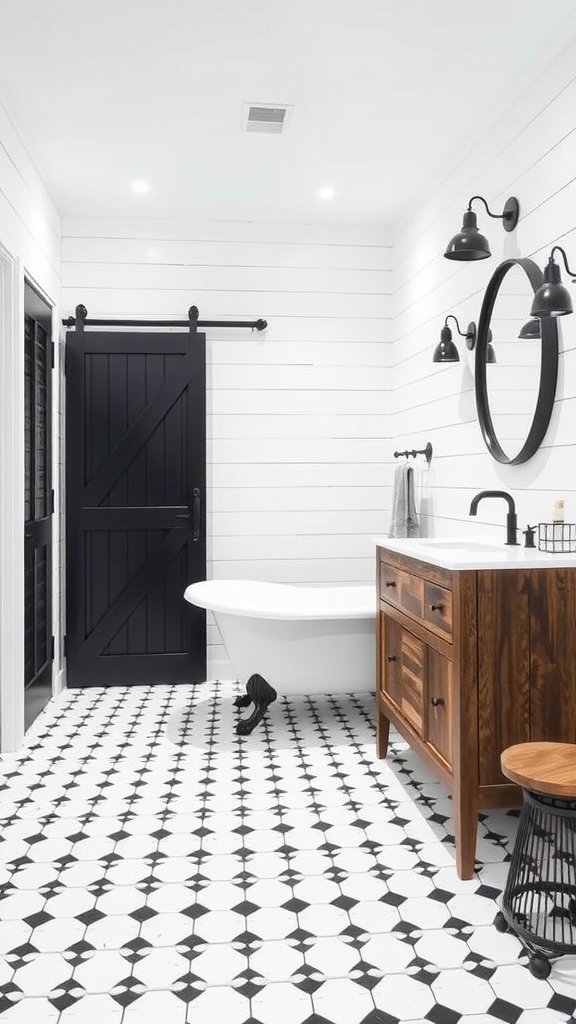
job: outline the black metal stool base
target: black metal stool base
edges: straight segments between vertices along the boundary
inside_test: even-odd
[[[551,972],[551,960],[563,955],[576,953],[576,801],[564,799],[524,790],[524,804],[521,812],[518,832],[502,902],[502,908],[493,923],[499,932],[510,931],[516,935],[529,954],[529,968],[534,977],[545,979]]]

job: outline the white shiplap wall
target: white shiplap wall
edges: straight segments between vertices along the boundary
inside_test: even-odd
[[[388,232],[381,229],[322,226],[282,226],[229,223],[190,224],[179,221],[112,220],[68,218],[63,225],[63,305],[69,313],[81,301],[93,317],[185,317],[192,302],[199,306],[201,319],[268,319],[266,333],[218,328],[207,330],[208,574],[209,578],[244,578],[311,584],[373,581],[374,557],[370,537],[382,531],[389,518],[391,462],[389,335],[391,292],[391,251]],[[209,625],[209,672],[226,672],[216,627]]]
[[[2,436],[4,467],[9,463],[13,466],[14,480],[10,487],[4,486],[0,499],[2,503],[2,544],[7,546],[9,554],[0,568],[1,598],[12,624],[8,626],[3,612],[3,622],[12,637],[23,637],[24,405],[24,278],[29,278],[54,306],[53,321],[57,338],[60,295],[61,231],[60,217],[20,136],[4,107],[0,103],[0,243],[17,263],[15,330],[0,358],[1,373],[0,394],[4,413],[9,403],[10,411],[6,437]],[[19,643],[18,667],[14,665],[10,681],[2,680],[2,686],[14,686],[14,700],[8,721],[2,721],[2,749],[15,748],[22,739],[24,722],[23,653]],[[55,677],[57,689],[62,685],[61,667],[60,620],[62,597],[60,585],[61,541],[59,523],[55,517],[53,554],[54,564],[54,632],[56,640]],[[61,465],[60,451],[61,423],[56,385],[55,413],[53,421],[54,485],[58,504],[60,491]],[[5,586],[6,562],[14,557],[15,577],[22,582],[16,593],[13,585]],[[57,345],[56,364],[61,356]],[[0,637],[0,643],[9,643],[5,638]]]
[[[410,216],[397,228],[394,255],[394,314],[392,327],[394,372],[394,432],[400,441],[410,431],[433,443],[435,455],[429,472],[422,476],[421,508],[424,533],[432,535],[464,534],[479,530],[501,536],[506,506],[500,501],[483,502],[476,520],[468,518],[470,498],[482,488],[508,489],[516,498],[520,525],[550,519],[554,498],[566,499],[566,520],[576,521],[576,476],[573,471],[576,448],[576,316],[561,319],[559,380],[552,422],[539,453],[522,466],[502,466],[493,461],[483,443],[477,421],[474,394],[474,355],[454,333],[462,362],[448,367],[430,361],[446,314],[455,313],[464,330],[469,320],[478,321],[483,292],[498,263],[505,257],[531,256],[542,268],[555,241],[565,246],[573,266],[576,262],[576,44],[572,41],[554,62],[485,135],[461,151],[440,181],[431,183],[425,202],[414,204]],[[478,226],[491,242],[492,258],[476,263],[455,263],[442,258],[449,238],[460,228],[462,214],[471,195],[482,194],[498,213],[509,194],[519,197],[522,217],[515,232],[505,233],[499,221],[489,219],[478,203]],[[523,377],[514,373],[512,386],[500,399],[500,408],[517,409]],[[502,374],[506,360],[501,347],[499,362]],[[571,286],[563,270],[564,282]]]

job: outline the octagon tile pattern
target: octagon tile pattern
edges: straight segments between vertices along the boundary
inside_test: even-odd
[[[576,1024],[576,964],[568,959],[556,963],[548,980],[539,982],[527,972],[525,955],[513,934],[499,934],[492,926],[517,825],[517,812],[482,813],[479,820],[477,876],[462,883],[455,874],[451,802],[444,789],[395,733],[387,760],[375,760],[371,696],[280,698],[253,736],[235,737],[237,683],[209,682],[196,686],[71,690],[45,708],[28,734],[23,749],[0,760],[0,1024],[406,1024]]]

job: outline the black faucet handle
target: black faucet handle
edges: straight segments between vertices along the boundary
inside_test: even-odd
[[[523,536],[525,537],[524,546],[526,548],[536,548],[535,537],[536,525],[532,527],[527,524],[527,528],[523,532]]]

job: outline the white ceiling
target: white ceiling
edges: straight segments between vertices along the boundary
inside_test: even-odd
[[[133,216],[198,216],[204,218],[389,223],[461,140],[470,141],[475,121],[496,113],[495,101],[547,51],[553,52],[576,31],[575,0],[399,0],[0,0],[0,94],[45,178],[62,214]],[[243,102],[294,104],[290,126],[282,137],[241,132]],[[136,197],[129,188],[135,177],[150,182],[150,194]],[[318,199],[318,188],[331,184],[338,194],[328,203]]]

